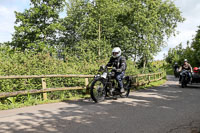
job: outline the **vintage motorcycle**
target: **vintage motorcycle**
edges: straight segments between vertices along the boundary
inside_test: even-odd
[[[130,92],[130,87],[131,81],[129,76],[124,76],[123,79],[123,83],[125,91],[125,93],[121,93],[120,91],[120,87],[119,87],[118,83],[115,78],[115,72],[112,67],[109,67],[101,66],[99,70],[100,73],[94,76],[94,78],[91,84],[90,91],[91,98],[92,98],[94,102],[100,102],[104,100],[108,97],[112,97],[112,98],[116,99],[117,96],[124,97],[128,97]],[[101,73],[103,74],[100,74]]]

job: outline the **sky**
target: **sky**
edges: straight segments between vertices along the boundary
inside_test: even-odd
[[[16,11],[23,12],[25,8],[28,8],[29,6],[29,0],[0,0],[0,43],[4,42],[11,41],[12,33],[14,33],[14,29],[15,15],[14,11]]]
[[[161,53],[160,51],[156,57],[155,55],[155,60],[162,60],[163,58],[163,54],[168,52],[169,48],[173,48],[177,45],[181,43],[183,44],[183,47],[186,47],[186,43],[189,39],[191,42],[194,37],[198,28],[196,27],[200,25],[200,0],[175,0],[174,2],[177,7],[179,8],[182,13],[182,15],[186,20],[182,23],[178,23],[178,26],[176,30],[180,33],[175,36],[176,37],[172,37],[167,40],[166,39],[167,46],[164,48],[162,48]],[[14,33],[14,28],[15,16],[14,11],[23,12],[24,10],[29,8],[29,0],[0,0],[0,43],[8,41],[11,41],[12,33]]]

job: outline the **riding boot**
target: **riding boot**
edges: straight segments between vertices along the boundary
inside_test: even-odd
[[[123,89],[122,87],[120,90],[121,93],[124,93],[125,91],[124,87]]]

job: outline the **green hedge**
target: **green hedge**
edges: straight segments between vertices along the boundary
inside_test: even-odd
[[[1,76],[6,75],[39,75],[62,74],[97,74],[100,65],[104,65],[108,62],[109,58],[101,60],[94,61],[94,60],[90,62],[86,61],[81,61],[75,58],[71,57],[67,57],[67,59],[64,63],[64,61],[49,55],[48,53],[38,53],[27,52],[25,53],[21,52],[17,52],[9,53],[11,52],[4,53],[6,52],[0,52],[0,74]],[[42,88],[41,83],[41,79],[39,78],[35,78],[31,79],[10,79],[0,80],[0,88],[1,88],[0,92],[9,92],[22,90],[35,89],[40,89]],[[82,78],[47,78],[47,87],[53,87],[80,86],[84,85],[84,79]],[[133,75],[141,73],[141,69],[140,71],[136,66],[137,65],[130,60],[127,60],[127,66],[126,75]],[[155,63],[151,67],[147,68],[147,74],[149,71],[154,72],[158,71],[158,68],[154,66],[156,66],[161,67]]]
[[[67,56],[65,61],[61,60],[54,56],[52,56],[48,53],[21,52],[14,52],[10,49],[0,48],[0,76],[19,75],[40,75],[63,74],[97,74],[100,65],[105,65],[109,60],[109,58],[92,60],[90,61],[84,60],[80,60],[74,57]],[[24,90],[37,89],[41,89],[42,87],[40,78],[34,78],[30,79],[0,79],[0,92],[11,92]],[[47,87],[49,88],[75,86],[84,86],[84,78],[47,78]],[[31,104],[34,101],[41,100],[41,94],[32,94],[34,95],[23,96],[19,96],[11,98],[7,98],[6,100],[2,100],[7,104],[19,102],[22,103],[26,103],[28,100]],[[63,99],[68,98],[77,94],[85,94],[85,90],[75,90],[73,91],[61,91],[50,93],[48,93],[48,99]],[[127,59],[127,68],[126,75],[133,75],[141,73],[141,70],[138,69],[133,61]],[[153,66],[151,72],[158,70]],[[149,73],[148,69],[147,70]]]

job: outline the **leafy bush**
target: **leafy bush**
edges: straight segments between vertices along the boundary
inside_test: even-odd
[[[61,60],[55,57],[55,55],[52,56],[48,53],[23,52],[16,51],[14,52],[9,49],[9,48],[1,47],[0,56],[0,76],[7,75],[5,76],[14,75],[40,75],[63,74],[93,74],[91,75],[97,74],[100,65],[106,65],[110,58],[99,59],[95,58],[91,60],[81,60],[76,57],[73,57],[68,55],[66,61]],[[0,79],[0,92],[11,92],[24,90],[41,89],[42,87],[41,82],[41,78],[32,78],[28,79]],[[80,86],[84,86],[84,78],[46,78],[47,88],[65,87]],[[19,102],[28,104],[26,103],[37,104],[33,101],[41,101],[41,94],[32,94],[34,95],[23,96],[19,96],[12,98],[8,98],[4,100],[6,104],[13,104]],[[77,94],[85,94],[85,90],[76,90],[74,91],[61,91],[50,93],[48,93],[48,99],[52,99],[54,100],[59,99],[63,99],[71,97]],[[135,75],[140,73],[135,63],[131,60],[127,60],[127,68],[126,75]]]

